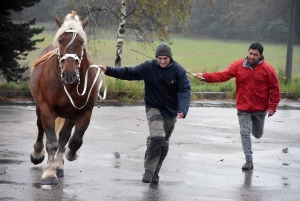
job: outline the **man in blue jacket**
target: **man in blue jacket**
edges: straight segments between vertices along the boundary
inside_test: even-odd
[[[191,90],[190,83],[185,70],[180,64],[173,60],[171,49],[166,43],[162,43],[157,46],[155,54],[156,59],[144,62],[134,67],[126,67],[122,68],[114,67],[107,67],[103,65],[99,65],[106,75],[120,79],[127,80],[144,80],[145,88],[145,98],[146,114],[148,122],[150,134],[147,139],[147,149],[145,155],[144,163],[145,173],[142,179],[143,183],[152,183],[156,184],[159,182],[159,178],[158,174],[169,149],[169,140],[174,129],[177,118],[185,118],[188,112],[190,103],[190,96]]]

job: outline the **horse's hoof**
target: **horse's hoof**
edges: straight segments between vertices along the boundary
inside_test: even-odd
[[[59,170],[58,168],[56,173],[58,178],[60,178],[64,177],[64,170],[60,169]]]
[[[57,185],[58,181],[58,179],[56,178],[44,178],[43,180],[42,178],[42,183],[40,184],[45,185]]]
[[[75,153],[74,155],[68,155],[66,156],[67,160],[72,161],[76,160],[78,157]]]
[[[33,154],[30,155],[31,162],[35,165],[42,163],[45,157],[44,154],[42,158],[35,158],[31,155]]]
[[[79,150],[76,151],[78,152],[72,153],[71,152],[69,148],[67,148],[65,152],[65,156],[67,160],[72,161],[76,160],[78,158],[79,154]]]

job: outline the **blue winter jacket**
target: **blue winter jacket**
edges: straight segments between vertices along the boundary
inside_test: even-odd
[[[190,103],[190,95],[191,91],[190,82],[187,76],[184,68],[179,64],[172,59],[170,63],[166,68],[161,68],[156,60],[153,60],[144,62],[134,67],[107,67],[106,71],[106,75],[125,80],[144,80],[145,88],[145,100],[146,108],[155,108],[160,110],[163,117],[166,118],[172,118],[176,117],[178,112],[182,112],[185,116],[187,115]]]

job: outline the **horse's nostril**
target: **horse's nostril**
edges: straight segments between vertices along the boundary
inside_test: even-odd
[[[73,72],[72,75],[72,80],[75,81],[76,77],[76,72]]]
[[[64,70],[61,75],[61,77],[62,81],[66,82],[67,80],[67,74]]]

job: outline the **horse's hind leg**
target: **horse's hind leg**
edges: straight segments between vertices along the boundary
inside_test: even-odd
[[[31,154],[30,155],[31,162],[36,165],[42,162],[43,161],[45,156],[43,155],[45,154],[44,147],[43,138],[44,134],[44,130],[41,122],[39,113],[37,108],[37,116],[38,116],[37,120],[38,134],[37,139],[34,145],[34,148]]]
[[[63,127],[60,132],[59,135],[58,148],[55,160],[56,171],[57,177],[64,177],[64,156],[65,146],[67,143],[71,135],[72,127],[73,129],[75,122],[67,119],[65,119]],[[62,120],[63,119],[59,118],[56,120],[56,124],[60,122],[57,122]]]
[[[75,129],[74,133],[70,139],[68,143],[68,147],[67,147],[65,152],[65,156],[69,161],[73,161],[77,159],[78,155],[78,153],[77,151],[81,146],[83,142],[83,136],[90,122],[91,115],[91,111],[83,113],[82,113],[76,117]]]

